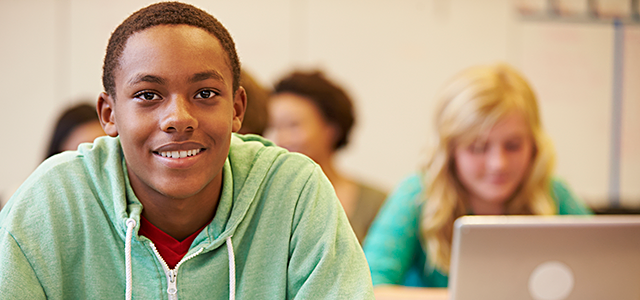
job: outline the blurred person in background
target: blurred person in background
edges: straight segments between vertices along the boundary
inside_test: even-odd
[[[93,142],[95,138],[106,135],[99,121],[95,106],[83,103],[68,108],[60,115],[57,121],[50,141],[47,150],[45,159],[51,156],[67,150],[76,150],[79,144],[85,142]]]
[[[565,183],[553,176],[555,156],[552,143],[542,127],[535,95],[526,81],[517,71],[506,65],[498,65],[472,67],[462,72],[448,82],[438,96],[439,105],[434,116],[434,131],[431,136],[431,151],[421,171],[406,178],[389,197],[372,226],[363,247],[372,271],[372,279],[378,293],[399,289],[390,285],[430,287],[447,287],[454,220],[463,215],[518,215],[591,214],[589,208],[571,192]]]
[[[320,71],[306,72],[296,71],[284,77],[276,84],[268,105],[269,117],[269,126],[264,135],[278,145],[291,151],[305,154],[318,163],[331,182],[360,243],[364,240],[370,225],[386,197],[386,193],[350,178],[340,172],[335,166],[336,153],[348,144],[350,133],[355,121],[353,104],[350,98],[344,90],[336,84],[328,79]]]
[[[240,85],[244,87],[247,95],[247,103],[244,120],[243,121],[242,126],[238,133],[243,134],[250,134],[263,135],[264,132],[268,124],[267,102],[271,91],[255,80],[245,69],[241,69]]]

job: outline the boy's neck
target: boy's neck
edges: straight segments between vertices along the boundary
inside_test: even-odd
[[[170,198],[156,193],[151,195],[139,195],[136,191],[136,195],[144,207],[142,214],[147,220],[159,229],[176,239],[176,240],[181,241],[195,232],[205,224],[212,220],[217,210],[222,187],[222,172],[206,187],[197,194],[191,197],[183,199]]]

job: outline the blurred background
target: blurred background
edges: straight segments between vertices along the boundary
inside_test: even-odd
[[[185,1],[204,9],[220,20],[234,37],[242,65],[260,82],[267,86],[293,69],[320,69],[344,87],[354,99],[357,118],[350,145],[340,153],[339,168],[348,174],[390,191],[402,178],[418,169],[432,124],[433,96],[444,81],[470,65],[506,61],[523,72],[537,92],[544,125],[554,140],[557,152],[557,173],[592,207],[640,207],[640,31],[637,0],[538,0],[239,0],[190,0]],[[117,25],[133,12],[155,1],[135,0],[1,0],[0,5],[0,126],[3,130],[0,154],[0,196],[6,200],[43,159],[56,118],[66,108],[84,99],[95,99],[102,90],[101,71],[107,40]]]

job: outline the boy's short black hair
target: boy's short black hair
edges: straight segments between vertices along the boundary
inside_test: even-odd
[[[341,87],[327,79],[321,71],[304,72],[296,71],[282,79],[274,86],[274,94],[285,93],[290,93],[307,98],[317,107],[326,121],[331,124],[336,125],[339,130],[333,149],[336,150],[345,146],[348,142],[350,132],[355,122],[354,110],[352,102],[349,96]]]
[[[223,49],[228,55],[228,63],[233,75],[233,89],[234,93],[239,87],[240,73],[240,64],[233,40],[224,26],[216,19],[211,15],[204,11],[191,5],[178,2],[161,2],[143,8],[134,13],[122,22],[115,30],[110,37],[107,48],[103,66],[103,75],[102,80],[105,91],[115,99],[115,71],[119,66],[119,61],[129,37],[135,33],[157,25],[188,25],[204,29],[216,37],[220,42]]]

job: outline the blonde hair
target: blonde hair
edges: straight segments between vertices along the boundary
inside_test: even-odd
[[[453,226],[455,219],[469,212],[468,195],[454,172],[453,152],[455,145],[469,145],[489,130],[499,121],[514,111],[522,114],[529,128],[533,142],[533,156],[529,169],[515,193],[505,204],[505,214],[556,214],[556,209],[550,194],[550,179],[554,168],[555,155],[551,141],[542,128],[535,96],[528,84],[518,72],[503,63],[490,66],[480,66],[469,68],[456,76],[446,85],[437,98],[440,106],[436,109],[434,132],[427,162],[423,169],[425,184],[425,202],[421,214],[421,236],[429,254],[429,265],[445,272],[449,272]]]

